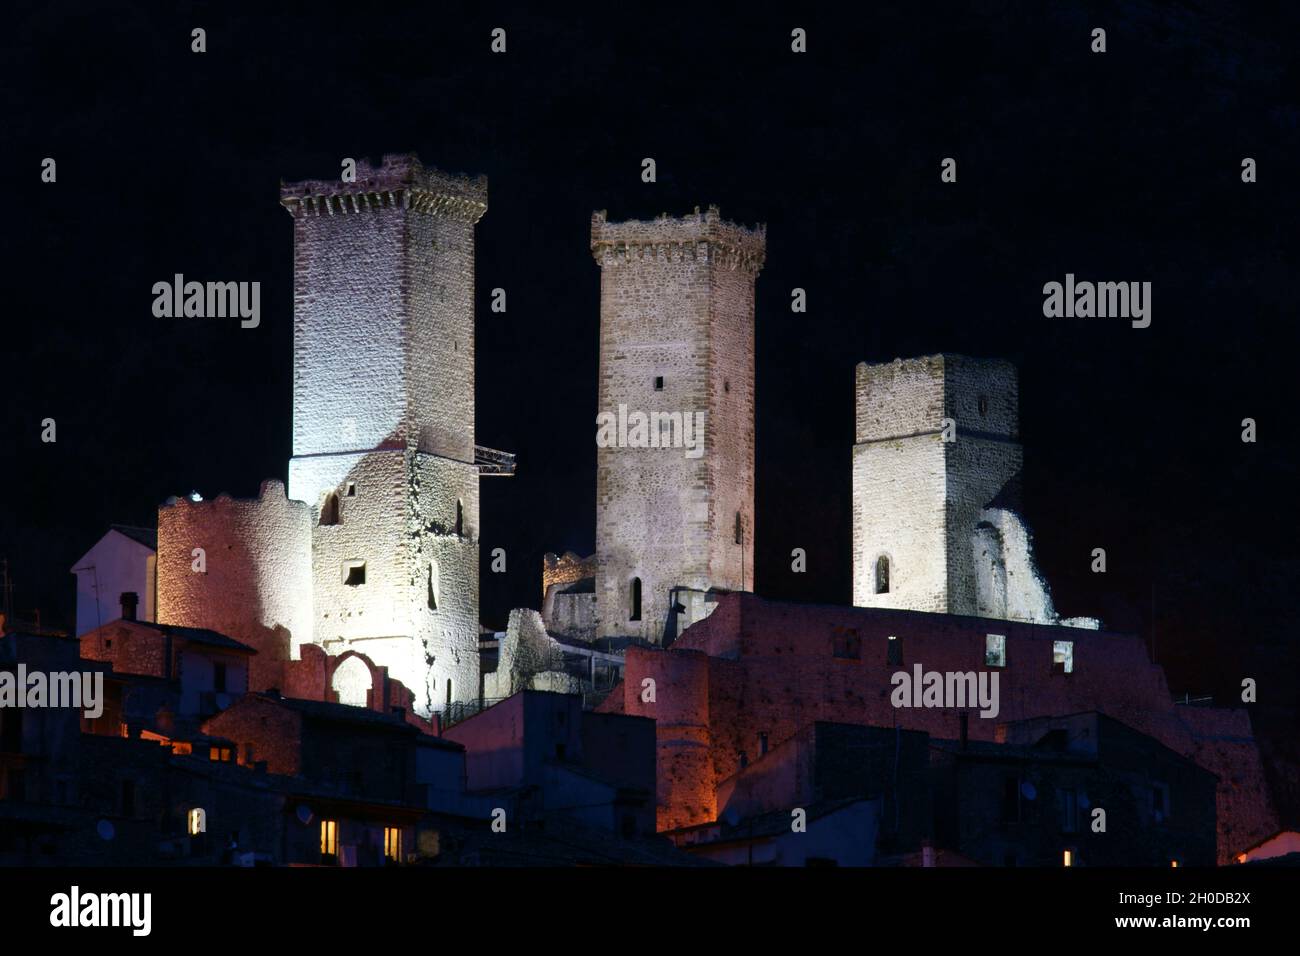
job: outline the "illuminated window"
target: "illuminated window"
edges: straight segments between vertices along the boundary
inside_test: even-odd
[[[366,578],[366,565],[364,561],[347,561],[343,567],[343,583],[347,586],[360,586],[365,584]]]
[[[322,820],[320,830],[321,854],[332,856],[337,854],[337,822],[330,820]]]
[[[884,555],[880,555],[876,561],[875,576],[875,593],[880,594],[889,593],[890,589],[890,561],[888,557]]]
[[[202,833],[206,832],[206,814],[204,809],[200,808],[195,808],[190,810],[187,816],[187,828],[189,835],[196,836]]]
[[[900,639],[894,635],[889,635],[887,642],[887,664],[894,666],[901,666],[903,662],[902,645]]]
[[[631,608],[630,612],[629,621],[641,621],[642,585],[641,580],[638,576],[632,579],[630,587],[630,604]]]
[[[209,748],[210,762],[231,762],[233,754],[232,748],[213,745]]]
[[[1006,667],[1006,640],[1005,635],[990,634],[986,636],[986,667]]]
[[[1179,860],[1175,858],[1170,861],[1171,868],[1179,868],[1180,864]]]
[[[1063,867],[1073,867],[1075,864],[1075,851],[1072,849],[1065,849],[1063,852]]]
[[[1071,673],[1073,669],[1073,643],[1069,641],[1055,641],[1053,645],[1053,672]]]
[[[392,827],[384,827],[384,854],[386,859],[395,862],[401,862],[401,829]]]
[[[337,494],[331,492],[326,497],[321,508],[319,526],[332,526],[340,524],[340,511],[339,498]]]

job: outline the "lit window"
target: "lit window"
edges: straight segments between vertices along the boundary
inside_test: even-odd
[[[985,662],[987,667],[1006,667],[1006,640],[1005,635],[989,634],[986,637],[986,657]]]
[[[324,855],[336,855],[337,851],[337,822],[330,820],[322,820],[320,831],[321,853]]]
[[[401,862],[401,829],[393,827],[384,827],[384,854],[386,859],[395,862]]]
[[[195,808],[190,810],[188,814],[187,827],[189,835],[194,836],[206,832],[206,814],[204,809],[200,808]]]
[[[1075,864],[1075,853],[1073,849],[1065,849],[1063,852],[1063,867],[1073,867]]]
[[[366,566],[364,561],[349,561],[344,564],[343,569],[343,583],[347,586],[357,586],[364,585],[366,580]]]
[[[1171,859],[1170,864],[1171,868],[1177,868],[1181,865],[1177,859]]]
[[[1071,673],[1073,669],[1073,643],[1069,641],[1055,641],[1053,645],[1053,670],[1065,673]]]

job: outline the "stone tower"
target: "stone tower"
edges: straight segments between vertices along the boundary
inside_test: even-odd
[[[853,450],[853,600],[855,605],[999,617],[1007,615],[1006,568],[1021,576],[1011,584],[1013,606],[1018,588],[1026,603],[1038,604],[1039,582],[1029,559],[1027,535],[1010,542],[1016,554],[990,553],[989,541],[1001,540],[1002,528],[1021,528],[1013,514],[1000,507],[1022,466],[1022,449],[1018,442],[1018,389],[1016,368],[1008,362],[942,354],[876,365],[858,364],[856,374],[856,443]],[[1002,592],[994,598],[981,585],[999,568]],[[1028,620],[1051,615],[1050,604],[1022,615]],[[954,441],[943,441],[944,419],[952,420]]]
[[[487,180],[452,176],[422,165],[414,156],[385,156],[380,167],[359,163],[355,182],[309,181],[281,186],[281,201],[295,221],[293,456],[289,468],[289,496],[311,505],[313,640],[334,655],[355,647],[409,687],[423,716],[478,694],[478,611],[479,475],[474,438],[474,226],[486,210]]]
[[[765,228],[751,230],[723,221],[716,207],[684,217],[610,223],[602,211],[592,218],[591,249],[601,268],[600,349],[598,390],[596,587],[597,637],[632,636],[660,642],[669,626],[669,637],[713,610],[710,589],[753,590],[754,474],[754,283],[765,256]],[[669,620],[670,593],[681,610]]]

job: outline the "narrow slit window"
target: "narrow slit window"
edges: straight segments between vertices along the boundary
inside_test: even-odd
[[[334,526],[340,524],[340,509],[339,498],[336,493],[331,492],[326,497],[321,508],[319,526]]]
[[[890,559],[885,555],[880,555],[877,560],[875,571],[875,593],[880,594],[890,593]]]
[[[631,582],[630,589],[630,612],[629,621],[641,621],[642,590],[642,583],[640,577],[634,577]]]

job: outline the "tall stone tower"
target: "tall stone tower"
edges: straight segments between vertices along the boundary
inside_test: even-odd
[[[765,228],[750,230],[723,220],[715,206],[681,218],[609,223],[602,211],[592,218],[591,249],[601,268],[601,288],[598,426],[614,424],[597,435],[597,637],[634,636],[657,642],[663,638],[672,603],[683,609],[672,616],[672,634],[712,611],[710,588],[753,590],[754,476],[754,283],[765,257]]]
[[[312,507],[312,640],[336,654],[354,647],[409,686],[423,715],[478,695],[478,613],[479,471],[474,440],[474,226],[486,210],[487,180],[452,176],[421,165],[414,156],[385,156],[381,167],[359,163],[355,182],[309,181],[282,186],[281,201],[294,218],[295,265],[293,446],[288,494]]]
[[[877,365],[858,364],[856,375],[856,443],[853,450],[853,529],[854,605],[1002,617],[978,582],[995,572],[1020,571],[1020,592],[1038,586],[1025,543],[1015,553],[991,555],[985,540],[1002,532],[991,523],[1002,523],[997,500],[1021,470],[1023,452],[1018,442],[1018,386],[1015,366],[1007,362],[941,354]],[[943,441],[945,419],[951,419],[953,441]],[[1050,614],[1050,607],[1026,613],[1026,617]]]

